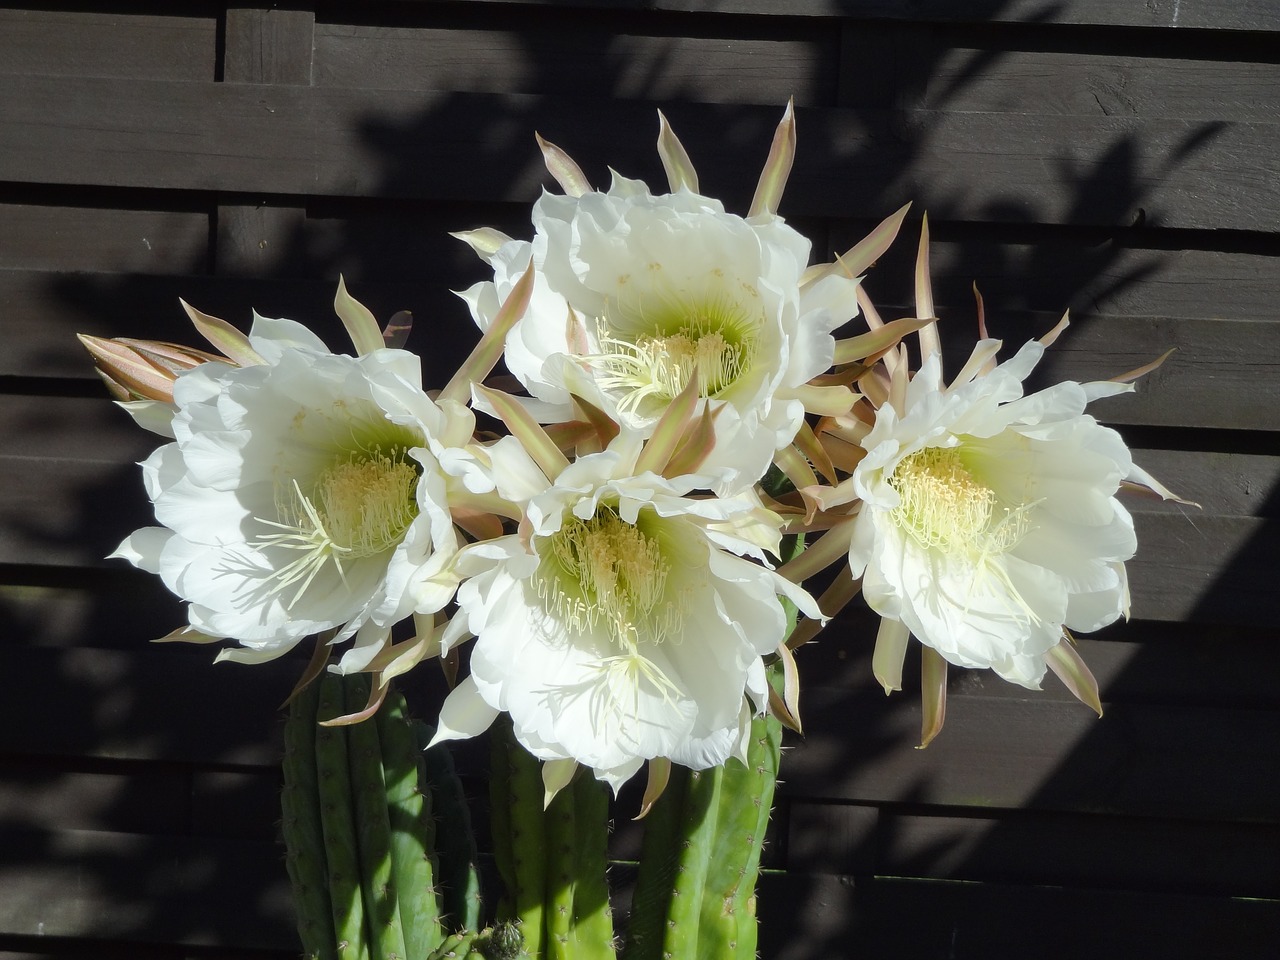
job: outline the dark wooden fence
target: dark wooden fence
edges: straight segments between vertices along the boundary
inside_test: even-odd
[[[866,280],[879,302],[908,302],[912,235],[928,209],[945,336],[958,351],[976,333],[970,283],[982,287],[993,332],[1015,343],[1041,333],[1069,306],[1074,319],[1041,378],[1100,379],[1179,348],[1132,396],[1096,405],[1100,417],[1122,428],[1143,464],[1203,506],[1203,511],[1134,502],[1141,551],[1132,565],[1134,619],[1080,644],[1101,681],[1107,712],[1100,721],[1051,680],[1040,695],[957,670],[944,735],[920,752],[915,691],[887,700],[870,679],[871,618],[850,614],[802,654],[807,739],[791,738],[760,903],[765,958],[1275,957],[1280,949],[1280,552],[1275,535],[1280,499],[1280,5],[1272,0],[560,0],[227,5],[71,1],[0,9],[0,629],[0,958],[288,958],[296,949],[276,830],[277,710],[300,664],[211,665],[209,649],[148,644],[181,621],[181,609],[149,578],[100,559],[148,515],[136,466],[153,443],[104,399],[74,332],[191,340],[177,297],[244,324],[251,308],[308,321],[341,345],[329,304],[338,272],[379,316],[410,308],[429,380],[439,383],[474,335],[464,307],[447,292],[481,278],[484,269],[446,231],[490,224],[528,236],[528,207],[544,182],[534,130],[567,148],[599,184],[609,165],[660,186],[655,107],[665,110],[700,168],[704,189],[743,211],[783,103],[796,97],[800,151],[783,210],[828,256],[908,199],[915,202],[905,241]],[[619,827],[618,855],[634,850],[635,832]]]

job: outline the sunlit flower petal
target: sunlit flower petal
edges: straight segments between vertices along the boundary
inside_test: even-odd
[[[751,715],[744,694],[758,711],[766,697],[761,657],[775,650],[788,629],[779,592],[798,600],[811,616],[820,616],[812,600],[769,569],[740,555],[758,553],[759,526],[771,515],[775,545],[780,518],[765,511],[755,496],[724,498],[690,496],[705,486],[706,478],[690,474],[669,480],[652,473],[634,473],[643,442],[635,431],[624,429],[606,450],[577,459],[521,502],[524,534],[464,548],[457,567],[468,577],[458,591],[459,617],[477,638],[471,653],[471,684],[451,695],[468,716],[479,715],[460,701],[480,698],[494,711],[510,712],[517,737],[536,756],[544,760],[571,759],[593,768],[597,777],[617,786],[650,758],[663,757],[697,768],[714,766],[740,753]],[[472,469],[493,474],[495,486],[511,471],[527,477],[534,468],[509,439],[488,447],[489,463]],[[467,735],[457,723],[437,739]]]
[[[1044,654],[1061,640],[1064,628],[1094,630],[1127,613],[1128,591],[1123,564],[1137,548],[1132,518],[1114,496],[1131,469],[1130,454],[1118,435],[1083,412],[1090,395],[1087,385],[1067,382],[1023,397],[1022,383],[1044,351],[1032,342],[984,377],[967,376],[949,387],[935,390],[937,357],[929,358],[907,388],[903,410],[884,404],[862,445],[867,452],[853,473],[853,489],[864,501],[855,523],[849,557],[854,577],[863,576],[863,594],[880,616],[903,623],[915,637],[958,666],[990,668],[1009,680],[1035,689],[1045,671]]]
[[[487,329],[517,278],[532,261],[537,273],[530,307],[507,339],[505,363],[534,397],[536,416],[568,420],[570,393],[579,395],[633,429],[647,432],[697,373],[701,404],[720,408],[715,423],[717,443],[702,468],[719,493],[737,492],[760,479],[777,450],[791,442],[804,417],[799,388],[832,365],[835,328],[857,314],[856,281],[835,275],[801,290],[810,243],[780,218],[768,214],[746,219],[727,213],[719,201],[685,190],[653,197],[645,184],[615,175],[610,190],[570,197],[545,194],[533,208],[534,240],[507,242],[489,258],[495,278],[463,293],[480,327]]]
[[[189,602],[190,626],[203,634],[239,640],[249,650],[228,652],[231,658],[257,660],[279,655],[307,634],[336,629],[339,641],[368,626],[343,668],[356,669],[377,653],[391,624],[413,613],[439,609],[451,599],[455,584],[445,566],[459,547],[448,510],[445,475],[438,465],[443,435],[471,434],[471,414],[460,407],[439,408],[421,391],[418,359],[402,351],[379,349],[357,358],[332,354],[299,323],[258,317],[248,341],[264,362],[243,368],[213,361],[187,371],[175,379],[172,425],[175,442],[160,448],[143,464],[144,482],[162,528],[146,528],[129,537],[115,554],[160,575],[169,588]]]

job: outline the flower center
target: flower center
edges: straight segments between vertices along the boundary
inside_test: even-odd
[[[679,608],[668,599],[667,582],[671,567],[657,538],[622,520],[613,508],[603,507],[587,521],[571,515],[543,548],[536,578],[538,593],[547,611],[580,632],[602,626],[627,653],[636,653],[642,640],[661,640],[678,631],[680,621]]]
[[[895,524],[906,531],[924,547],[952,554],[999,555],[1013,548],[1026,532],[1026,508],[999,509],[995,492],[977,480],[965,466],[959,448],[928,447],[906,456],[898,464],[888,482],[899,493],[900,501],[890,515]]]
[[[595,369],[600,387],[619,396],[619,410],[635,413],[650,397],[664,404],[681,394],[696,371],[701,397],[716,397],[735,383],[753,366],[758,347],[759,317],[731,298],[712,298],[700,303],[677,303],[665,305],[656,317],[641,310],[623,310],[616,319],[602,318],[597,329],[601,353],[584,358]]]
[[[279,547],[300,552],[298,557],[272,574],[278,591],[300,582],[289,605],[297,600],[327,563],[333,563],[345,581],[344,563],[382,554],[399,543],[419,512],[415,494],[420,472],[403,447],[393,448],[389,453],[377,447],[347,454],[320,473],[309,495],[304,493],[296,478],[278,497],[276,521],[261,519],[264,524],[282,531],[262,537],[251,545],[258,547]]]

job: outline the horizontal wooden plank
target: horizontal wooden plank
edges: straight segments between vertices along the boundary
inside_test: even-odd
[[[1145,956],[1182,960],[1219,956],[1242,960],[1270,960],[1280,936],[1280,901],[1237,898],[994,884],[929,882],[890,878],[860,878],[805,875],[797,872],[763,877],[759,890],[760,946],[762,955],[779,960],[811,960],[816,957],[914,957],[956,960],[1021,960],[1031,957],[1059,960],[1087,956],[1096,960],[1126,960]]]
[[[1280,65],[1264,62],[1234,62],[1217,58],[1193,59],[1153,56],[1145,49],[1132,56],[1098,54],[1081,40],[1077,51],[1008,49],[992,36],[989,46],[978,48],[942,30],[929,31],[903,27],[891,32],[870,31],[860,24],[847,24],[845,44],[847,92],[841,102],[873,105],[891,83],[899,108],[1093,116],[1130,116],[1192,120],[1232,120],[1269,122],[1275,118],[1274,105],[1280,98]],[[863,74],[878,71],[873,83]]]
[[[1266,0],[1244,0],[1226,7],[1211,0],[1157,0],[1139,5],[1114,3],[1109,0],[1063,0],[1047,8],[1034,0],[984,0],[959,6],[947,0],[793,0],[782,6],[769,0],[513,0],[518,4],[541,8],[674,11],[766,16],[880,18],[928,21],[993,22],[1026,22],[1213,29],[1280,30],[1280,13]],[[478,4],[495,0],[470,0]]]
[[[6,651],[0,659],[17,656],[25,669],[39,671],[40,678],[15,687],[9,699],[13,716],[25,718],[23,725],[8,725],[0,733],[0,752],[19,756],[165,761],[204,766],[276,768],[279,761],[282,718],[279,708],[306,664],[291,657],[261,665],[213,664],[214,650],[178,644],[146,649],[148,637],[138,637],[137,652],[86,649]]]
[[[967,808],[978,815],[1013,809],[1267,823],[1280,822],[1272,788],[1280,763],[1269,746],[1280,729],[1280,711],[1270,708],[1132,702],[1108,704],[1101,720],[1080,704],[1037,694],[986,696],[959,688],[951,695],[945,731],[924,751],[912,749],[919,737],[919,702],[911,682],[904,693],[887,699],[879,689],[831,689],[808,675],[802,701],[806,737],[789,737],[781,788],[788,797],[870,804],[906,803]],[[9,649],[0,654],[0,666],[27,679],[10,694],[10,709],[25,722],[0,729],[0,752],[16,757],[82,762],[94,758],[236,768],[273,775],[279,756],[279,706],[304,665],[297,657],[253,667],[213,663],[210,649],[144,649],[141,641],[136,651]],[[417,712],[429,720],[438,708],[439,685],[429,669],[417,679],[434,690]],[[201,830],[236,832],[216,825],[217,790],[210,786],[208,812],[200,814]],[[467,743],[466,772],[483,775],[484,743]],[[261,779],[229,787],[256,797],[252,809],[266,808]],[[1154,647],[1143,658],[1159,658]]]
[[[70,75],[96,77],[123,77],[199,81],[213,81],[216,69],[217,11],[212,3],[184,4],[184,15],[123,14],[109,12],[6,9],[0,11],[0,72],[9,74]]]
[[[1051,700],[951,696],[945,729],[924,751],[904,748],[920,739],[919,699],[913,694],[886,698],[881,691],[838,691],[809,685],[804,691],[805,740],[785,755],[781,788],[788,796],[867,803],[905,803],[962,807],[976,813],[986,809],[1026,809],[1274,823],[1278,820],[1271,784],[1280,773],[1280,759],[1264,756],[1252,744],[1280,734],[1280,715],[1276,711],[1127,704],[1111,705],[1100,719],[1082,705]]]
[[[0,884],[0,934],[51,937],[83,937],[230,948],[296,950],[290,893],[280,848],[275,843],[222,840],[216,843],[185,837],[148,837],[92,831],[5,831],[0,836],[5,854],[5,883]]]
[[[75,338],[76,333],[164,340],[205,347],[179,304],[180,298],[247,331],[254,309],[266,316],[285,316],[304,322],[335,350],[349,349],[349,340],[332,308],[337,276],[346,264],[350,291],[384,321],[399,310],[410,310],[416,319],[407,347],[424,357],[424,382],[444,384],[473,346],[479,335],[465,305],[449,291],[469,274],[457,272],[452,283],[432,272],[415,282],[367,282],[362,280],[364,256],[356,252],[344,253],[334,259],[332,273],[326,266],[323,280],[261,279],[227,276],[100,274],[0,269],[0,305],[4,306],[7,348],[0,357],[0,376],[97,379],[87,354]]]
[[[65,761],[25,761],[9,757],[0,776],[0,824],[6,829],[25,831],[85,830],[154,835],[165,834],[195,837],[246,839],[275,842],[279,818],[279,770],[271,767],[253,771],[193,770],[187,765],[155,764],[97,764],[109,769],[82,770]]]
[[[18,477],[25,471],[44,480],[43,460],[83,464],[70,469],[87,474],[96,463],[106,476],[116,468],[128,468],[167,440],[137,426],[126,413],[104,398],[78,397],[43,397],[0,394],[0,430],[8,438],[3,456],[18,461],[11,474]],[[1137,448],[1132,451],[1135,462],[1202,507],[1200,511],[1190,512],[1182,505],[1127,494],[1123,500],[1132,512],[1174,514],[1190,518],[1192,525],[1202,517],[1279,517],[1280,509],[1276,496],[1280,480],[1280,455],[1272,452],[1247,453]],[[1094,379],[1119,370],[1122,360],[1112,360],[1117,370],[1097,371],[1083,379]],[[1267,438],[1259,436],[1259,445],[1264,446]]]
[[[929,212],[931,229],[930,260],[935,300],[970,331],[976,331],[973,285],[977,285],[985,301],[989,323],[1010,312],[1045,311],[1060,316],[1065,309],[1081,315],[1276,320],[1277,256],[1280,250],[1269,237],[1240,248],[1211,250],[1213,239],[1173,236],[1154,229],[1108,232],[1045,231],[1033,242],[1011,236],[1018,227],[990,228],[937,220],[933,210],[923,211],[918,203],[912,213]],[[864,283],[877,304],[911,304],[920,223],[913,215],[892,248],[868,271]],[[826,260],[849,249],[875,225],[871,222],[833,224]],[[1179,249],[1161,249],[1149,245],[1162,242]]]
[[[1240,630],[1229,626],[1209,626],[1123,619],[1100,633],[1076,637],[1077,649],[1098,682],[1104,706],[1124,704],[1227,708],[1269,711],[1280,709],[1280,692],[1271,679],[1280,668],[1280,628]],[[872,672],[872,653],[880,618],[856,599],[812,642],[796,652],[802,684],[801,716],[806,714],[804,693],[810,686],[843,689],[858,695],[883,692]],[[948,689],[951,696],[1007,699],[1035,703],[1049,699],[1076,708],[1079,702],[1051,673],[1037,692],[1006,682],[988,670],[969,670],[952,667],[949,672]],[[910,644],[904,669],[905,697],[914,699],[919,693],[919,644]]]
[[[191,793],[191,777],[187,771],[170,767],[134,767],[126,772],[74,770],[48,763],[26,762],[9,757],[0,776],[0,823],[6,829],[27,831],[80,830],[107,831],[119,833],[180,834],[189,830],[188,799]]]
[[[112,273],[117,272],[161,273],[194,272],[208,262],[210,218],[207,212],[125,210],[45,205],[1,204],[0,209],[0,261],[6,269],[59,270]]]
[[[1280,899],[1280,873],[1274,868],[1280,851],[1280,825],[1189,823],[1184,821],[1041,815],[1000,819],[914,816],[896,814],[884,817],[880,863],[876,873],[884,875],[1072,886],[1103,886],[1148,890],[1165,890]]]
[[[909,814],[890,809],[844,804],[814,804],[793,798],[786,807],[788,871],[845,875],[870,875],[1071,886],[1091,886],[1280,898],[1280,876],[1274,869],[1275,855],[1280,853],[1280,828],[1275,825],[1233,824],[1016,812],[999,818]]]
[[[186,611],[157,578],[120,565],[111,570],[71,571],[55,568],[8,568],[4,577],[8,581],[0,585],[0,624],[14,645],[67,648],[79,646],[134,649],[175,629],[186,621]],[[106,538],[114,537],[117,531],[112,530]]]
[[[1047,354],[1028,386],[1038,388],[1061,379],[1102,380],[1146,364],[1171,348],[1178,350],[1156,371],[1139,381],[1134,393],[1096,403],[1090,412],[1111,423],[1274,431],[1280,429],[1280,379],[1273,374],[1280,361],[1280,325],[1269,319],[1221,320],[1159,316],[1134,317],[1076,313],[1071,326]],[[176,302],[180,297],[246,328],[251,306],[266,315],[291,316],[309,324],[336,349],[344,350],[345,336],[332,312],[332,281],[250,281],[236,278],[123,276],[0,270],[0,296],[9,326],[8,349],[0,360],[0,376],[95,378],[92,367],[73,334],[81,332],[104,336],[129,336],[199,343]],[[459,269],[454,282],[433,276],[416,283],[352,280],[352,290],[382,318],[407,308],[418,318],[408,345],[425,359],[424,383],[442,384],[472,347],[477,335],[465,307],[447,289],[480,277],[469,264]],[[1041,336],[1060,319],[1057,313],[993,310],[987,314],[989,331],[1007,342],[1006,356],[1027,340]],[[943,335],[953,371],[958,369],[978,336],[973,308],[940,308]],[[357,267],[365,260],[354,254],[350,261]]]
[[[207,84],[4,76],[0,82],[0,180],[291,194],[532,200],[544,178],[531,143],[536,128],[571,152],[592,178],[612,165],[629,173],[652,171],[653,106],[640,103],[554,99],[535,96],[378,91],[230,83]],[[1280,124],[1062,117],[912,111],[902,115],[801,110],[801,150],[788,193],[788,213],[847,216],[913,199],[942,218],[999,221],[1128,225],[1142,207],[1149,222],[1160,226],[1272,230],[1280,211]],[[777,120],[778,108],[673,104],[669,114],[692,156],[717,174],[703,185],[745,204]]]
[[[680,99],[712,102],[783,103],[793,95],[799,104],[815,105],[834,101],[839,35],[819,23],[768,38],[648,36],[634,32],[617,33],[606,24],[584,22],[567,31],[560,20],[540,17],[514,29],[471,29],[330,24],[316,24],[314,83],[321,86],[504,93],[537,92],[548,95],[581,96],[584,77],[591,77],[591,86],[620,99]]]

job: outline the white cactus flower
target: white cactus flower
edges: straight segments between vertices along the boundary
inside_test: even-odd
[[[442,710],[437,741],[472,736],[486,729],[501,710],[510,713],[518,740],[541,760],[576,760],[616,788],[649,759],[661,757],[701,770],[743,753],[752,710],[744,709],[744,693],[758,712],[768,695],[761,655],[775,651],[788,629],[779,593],[791,598],[812,617],[820,615],[809,595],[743,554],[764,560],[761,543],[776,549],[780,520],[749,493],[728,499],[692,495],[707,479],[689,474],[671,480],[635,467],[643,442],[637,431],[624,429],[605,451],[581,457],[549,479],[513,436],[488,447],[488,461],[467,466],[467,486],[480,493],[487,485],[523,509],[521,533],[464,548],[457,564],[467,578],[457,593],[460,610],[450,635],[475,634],[470,676],[451,693]]]
[[[543,195],[533,209],[533,242],[510,240],[485,256],[494,269],[494,281],[477,284],[463,294],[478,324],[486,330],[517,277],[533,262],[537,277],[529,309],[506,339],[505,363],[536,400],[531,409],[545,422],[571,418],[570,393],[580,395],[632,429],[648,431],[696,372],[703,404],[717,409],[715,447],[703,468],[720,494],[748,487],[764,474],[776,451],[791,443],[805,416],[799,388],[831,366],[834,354],[833,330],[857,314],[856,281],[836,274],[802,287],[810,242],[772,213],[746,218],[727,213],[720,202],[684,188],[654,197],[644,183],[614,174],[610,190],[574,196]]]
[[[239,640],[243,647],[224,650],[220,658],[254,662],[275,658],[308,634],[335,629],[335,643],[362,630],[357,647],[345,655],[343,669],[360,669],[373,655],[392,624],[416,612],[436,611],[450,601],[456,583],[445,568],[459,546],[446,503],[446,479],[435,458],[448,445],[466,443],[474,427],[471,413],[457,404],[438,406],[421,390],[419,358],[402,350],[376,349],[358,357],[332,354],[309,330],[291,321],[256,317],[248,342],[264,362],[241,366],[211,361],[181,374],[173,385],[172,443],[162,446],[143,464],[144,480],[160,526],[136,530],[114,554],[160,576],[173,592],[189,602],[189,626],[202,635]]]
[[[884,403],[862,445],[867,452],[853,474],[853,492],[863,501],[853,529],[850,563],[869,605],[886,620],[877,654],[888,666],[876,670],[887,687],[894,685],[893,648],[897,648],[898,671],[907,631],[954,665],[992,669],[1006,680],[1037,689],[1047,666],[1043,656],[1063,639],[1063,628],[1093,631],[1128,613],[1129,593],[1124,563],[1137,549],[1132,517],[1115,496],[1121,482],[1135,472],[1128,449],[1118,435],[1083,412],[1089,400],[1133,389],[1124,384],[1065,382],[1024,397],[1022,383],[1044,352],[1034,341],[983,377],[973,373],[982,365],[970,362],[967,377],[942,388],[937,354],[929,357],[907,388],[901,410]],[[979,343],[975,357],[992,355],[997,344]]]

